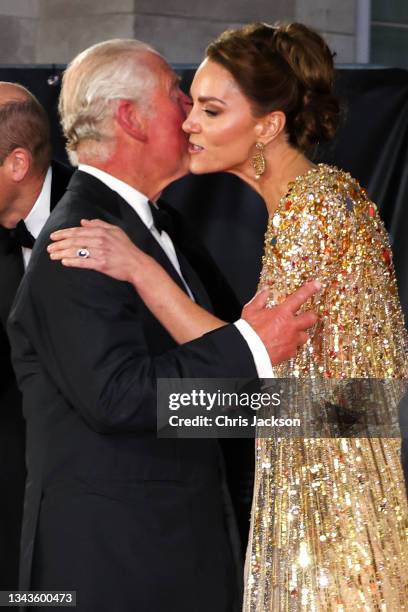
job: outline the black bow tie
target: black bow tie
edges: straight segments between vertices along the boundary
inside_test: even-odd
[[[20,220],[16,227],[12,229],[8,229],[0,226],[0,247],[3,253],[9,253],[21,248],[22,247],[32,249],[35,243],[35,239],[28,230],[23,220]]]
[[[154,225],[161,235],[161,231],[165,231],[171,238],[173,233],[173,224],[171,216],[164,210],[151,201],[148,201],[152,214]]]

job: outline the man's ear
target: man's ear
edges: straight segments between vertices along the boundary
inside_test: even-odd
[[[116,119],[118,124],[126,134],[142,142],[146,141],[145,119],[137,107],[134,101],[124,99],[119,101],[119,103],[116,114]]]
[[[18,183],[25,179],[31,168],[33,163],[33,159],[29,150],[21,147],[17,147],[7,156],[3,163],[3,166],[8,176],[13,182]]]
[[[255,130],[258,142],[260,142],[265,146],[274,140],[284,131],[286,124],[286,115],[281,111],[273,111],[259,119],[255,127]]]

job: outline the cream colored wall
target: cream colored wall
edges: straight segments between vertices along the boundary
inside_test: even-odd
[[[337,62],[354,62],[355,46],[354,42],[355,26],[354,4],[359,0],[143,0],[0,0],[0,63],[65,63],[85,47],[102,40],[117,37],[136,37],[152,44],[172,62],[181,63],[198,63],[208,41],[224,29],[252,21],[299,20],[319,29],[324,33],[337,54]]]

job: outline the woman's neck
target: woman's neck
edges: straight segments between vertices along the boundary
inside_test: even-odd
[[[288,185],[298,177],[308,172],[315,165],[303,155],[294,149],[290,149],[288,153],[274,163],[270,162],[270,169],[265,171],[265,173],[259,180],[259,185],[260,193],[264,200],[270,217],[274,213],[277,208],[282,197],[284,197],[288,190]]]
[[[269,216],[273,214],[277,208],[282,197],[287,193],[289,183],[298,177],[308,172],[314,165],[311,161],[306,158],[300,151],[290,146],[286,142],[281,144],[272,143],[264,149],[264,154],[266,162],[266,168],[264,173],[259,180],[255,180],[255,174],[250,162],[250,160],[243,170],[235,173],[257,191],[264,200],[268,211]]]

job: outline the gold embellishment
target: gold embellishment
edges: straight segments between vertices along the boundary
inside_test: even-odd
[[[258,151],[252,158],[251,162],[255,171],[255,180],[259,180],[264,173],[266,168],[266,161],[263,153],[264,149],[264,145],[258,141],[255,146]]]
[[[310,612],[399,611],[408,610],[408,509],[400,456],[400,438],[363,438],[285,439],[272,436],[256,440],[256,468],[250,539],[247,552],[244,612]],[[395,384],[407,377],[407,336],[398,297],[388,237],[376,208],[352,176],[335,168],[322,164],[294,181],[268,224],[260,283],[271,287],[270,307],[275,303],[277,295],[287,295],[310,279],[319,278],[324,290],[311,302],[320,319],[309,340],[293,360],[273,369],[277,377],[301,377],[308,381],[367,378],[393,379]],[[313,408],[306,393],[300,400],[299,411],[306,420]]]

